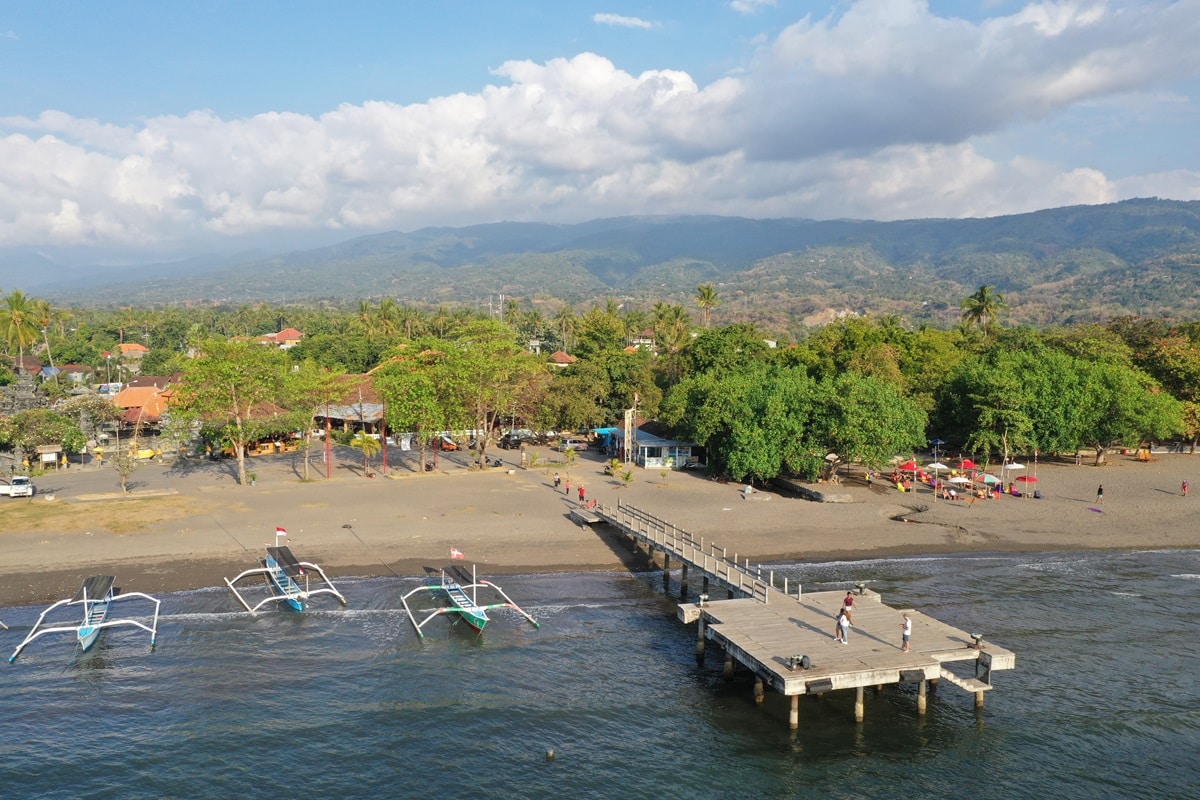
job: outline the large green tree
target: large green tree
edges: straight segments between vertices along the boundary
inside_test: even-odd
[[[199,418],[233,448],[236,458],[238,483],[248,485],[244,456],[247,445],[288,425],[277,403],[282,397],[288,366],[286,356],[275,349],[248,342],[210,339],[196,344],[196,355],[186,364],[172,404],[173,413],[189,414]]]

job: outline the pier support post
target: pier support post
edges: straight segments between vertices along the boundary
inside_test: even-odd
[[[705,650],[705,621],[702,615],[699,619],[697,628],[696,655],[698,661],[703,662]]]
[[[928,681],[923,680],[918,683],[917,692],[917,709],[918,715],[925,715],[927,708],[927,689]]]
[[[688,562],[684,561],[681,568],[680,597],[681,600],[686,600],[687,596],[687,592],[689,569]]]
[[[702,581],[702,594],[709,594],[709,579],[708,575],[704,575]]]
[[[727,650],[725,658],[723,674],[724,678],[728,680],[728,679],[732,678],[734,670],[734,662],[731,652],[730,654]]]
[[[982,709],[984,706],[984,697],[985,693],[982,691],[976,691],[975,694],[975,701],[974,705],[976,709]]]
[[[856,723],[860,723],[864,721],[864,687],[860,686],[855,689],[856,694],[855,697],[854,714]]]
[[[792,695],[790,699],[789,726],[790,730],[797,730],[799,726],[799,695]]]
[[[761,705],[765,699],[765,688],[761,677],[756,676],[754,686],[755,703]]]
[[[670,556],[669,551],[664,548],[663,551],[663,586],[665,591],[669,586]]]

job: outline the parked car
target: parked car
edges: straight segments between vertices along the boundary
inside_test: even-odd
[[[530,444],[534,443],[534,437],[531,435],[514,433],[510,433],[502,436],[498,441],[498,446],[502,449],[517,449],[526,444]]]
[[[561,452],[565,452],[569,450],[586,451],[588,447],[587,441],[581,438],[565,437],[560,440],[556,448]]]
[[[0,496],[23,497],[32,497],[36,490],[33,485],[29,476],[13,476],[8,484],[0,482]]]

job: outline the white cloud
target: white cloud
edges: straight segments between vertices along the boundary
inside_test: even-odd
[[[750,14],[755,13],[765,7],[772,7],[777,4],[777,0],[732,0],[729,4],[732,9],[741,13]]]
[[[644,20],[636,17],[632,17],[608,13],[595,13],[592,18],[595,23],[609,26],[649,29],[659,27],[659,23]]]
[[[1130,9],[1088,2],[1039,3],[978,23],[936,16],[919,0],[860,0],[823,19],[805,18],[763,45],[745,71],[701,87],[688,73],[668,69],[629,74],[602,56],[588,53],[541,63],[514,59],[495,70],[496,82],[475,94],[458,94],[409,105],[381,102],[341,106],[319,116],[273,112],[232,120],[201,110],[181,116],[150,117],[125,128],[49,110],[35,118],[0,118],[0,241],[8,245],[166,246],[222,237],[327,229],[347,233],[508,219],[575,221],[606,215],[672,213],[878,218],[988,216],[1065,204],[1105,202],[1131,196],[1200,197],[1200,173],[1182,168],[1111,179],[1093,164],[1054,164],[1032,157],[987,158],[979,148],[986,137],[1087,103],[1098,113],[1117,114],[1118,99],[1149,115],[1157,104],[1181,105],[1183,83],[1197,73],[1198,0]]]
[[[0,34],[0,38],[12,40],[16,40],[20,37],[12,30],[8,30]]]

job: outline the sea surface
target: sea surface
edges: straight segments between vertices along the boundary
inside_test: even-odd
[[[419,641],[404,613],[400,597],[420,582],[409,578],[335,579],[350,601],[346,609],[327,597],[313,611],[245,614],[224,587],[164,595],[157,646],[140,631],[111,630],[88,654],[79,654],[70,635],[38,639],[11,665],[0,661],[0,798],[657,798],[1081,798],[1179,798],[1200,796],[1200,551],[958,556],[770,566],[811,591],[843,589],[863,580],[891,606],[914,607],[1017,652],[1017,670],[996,673],[983,710],[975,711],[972,695],[943,683],[919,718],[912,686],[866,693],[866,722],[854,724],[852,690],[801,700],[801,730],[788,730],[788,701],[773,692],[757,707],[747,674],[726,682],[715,647],[701,666],[694,658],[694,629],[678,624],[659,572],[513,576],[501,580],[505,591],[542,623],[536,629],[511,612],[498,612],[482,636],[439,617]],[[42,607],[0,609],[12,631],[0,633],[5,658],[27,632]]]

